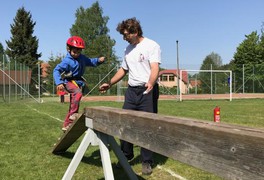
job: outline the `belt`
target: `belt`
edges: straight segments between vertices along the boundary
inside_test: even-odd
[[[75,80],[84,80],[84,78],[82,77],[72,77],[68,78],[64,78],[67,79],[68,81]]]
[[[145,85],[137,86],[130,86],[129,84],[130,89],[131,88],[143,89],[146,88]]]

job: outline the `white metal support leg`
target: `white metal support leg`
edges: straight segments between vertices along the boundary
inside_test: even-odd
[[[106,136],[108,137],[108,141],[115,154],[123,168],[127,174],[130,180],[138,180],[137,176],[136,175],[129,164],[126,157],[125,156],[121,150],[119,146],[113,136]]]
[[[136,176],[119,146],[113,137],[97,131],[95,131],[91,128],[93,127],[92,119],[86,118],[86,125],[88,128],[84,137],[74,156],[63,177],[62,180],[71,180],[83,156],[90,144],[93,145],[99,145],[103,168],[104,172],[105,180],[114,180],[114,179],[111,162],[110,158],[110,154],[108,148],[108,144],[111,146],[119,161],[128,175],[131,180],[138,180],[137,176]]]
[[[114,178],[112,168],[110,157],[109,151],[107,145],[108,147],[108,142],[107,135],[103,134],[97,132],[98,138],[100,139],[99,144],[101,158],[104,172],[105,180],[114,180]]]
[[[92,129],[88,128],[84,137],[73,158],[64,175],[62,179],[65,180],[71,180],[73,175],[77,168],[82,158],[90,143],[94,140],[94,136],[96,136],[96,135]]]
[[[108,148],[107,149],[108,144],[110,145],[123,168],[127,174],[130,180],[139,180],[129,164],[126,157],[125,156],[121,150],[119,146],[115,140],[113,136],[107,135],[103,133],[99,132],[96,132],[96,133],[98,137],[101,141],[99,141],[100,152],[102,160],[105,178],[106,179],[111,179],[112,167],[110,159],[110,156]]]

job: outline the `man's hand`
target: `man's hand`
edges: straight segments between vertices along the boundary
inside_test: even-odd
[[[152,84],[148,82],[148,83],[145,84],[146,89],[147,88],[144,92],[143,94],[147,94],[153,89],[153,85]]]
[[[107,83],[102,84],[99,88],[99,90],[101,93],[105,93],[111,86],[111,84]]]

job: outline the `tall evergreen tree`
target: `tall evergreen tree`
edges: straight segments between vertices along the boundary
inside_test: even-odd
[[[98,2],[95,2],[91,7],[86,9],[81,6],[75,13],[76,19],[70,30],[70,35],[77,35],[83,38],[85,42],[86,46],[82,53],[91,58],[95,57],[104,56],[106,57],[106,62],[98,68],[90,68],[86,71],[85,78],[89,80],[89,84],[92,86],[98,82],[98,77],[100,73],[106,75],[109,71],[113,69],[118,62],[112,47],[115,45],[115,41],[108,35],[109,30],[107,27],[107,23],[110,17],[106,16],[103,16],[103,11]]]
[[[3,60],[4,49],[2,44],[0,42],[0,59],[1,61],[0,62],[4,61]]]
[[[4,49],[2,44],[0,42],[0,68],[4,68],[2,66],[2,64],[6,64],[7,63],[7,59],[5,54],[4,53]]]
[[[27,66],[32,67],[38,62],[38,58],[41,57],[41,53],[39,54],[37,53],[38,47],[38,40],[36,36],[33,36],[34,28],[37,22],[33,22],[31,13],[26,11],[24,7],[18,9],[16,16],[14,19],[14,24],[11,25],[11,32],[12,36],[10,41],[6,41],[7,46],[6,53],[10,58],[11,62],[15,60],[19,63],[25,63]]]

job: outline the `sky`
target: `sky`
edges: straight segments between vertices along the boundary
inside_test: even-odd
[[[116,30],[116,27],[119,22],[128,18],[135,17],[140,21],[143,31],[144,36],[154,40],[161,46],[162,54],[162,60],[161,67],[168,69],[177,69],[177,53],[179,58],[180,69],[188,69],[195,70],[199,69],[205,57],[213,52],[218,54],[222,58],[223,64],[228,64],[232,59],[237,47],[245,40],[245,36],[256,30],[260,35],[264,17],[263,9],[264,5],[264,0],[163,0],[98,0],[103,12],[103,16],[108,16],[109,20],[107,24],[110,37],[116,41],[114,48],[116,55],[122,59],[124,49],[128,44]],[[7,1],[2,0],[0,11],[0,43],[6,48],[5,40],[11,40],[10,25],[14,23],[14,19],[19,8],[24,7],[26,11],[30,12],[32,16],[32,20],[36,22],[33,35],[38,37],[39,43],[38,53],[42,53],[41,60],[48,61],[52,54],[56,56],[66,54],[66,42],[70,35],[70,30],[76,19],[75,14],[77,9],[81,7],[88,8],[97,0],[76,0],[72,1],[58,0],[11,0]],[[176,41],[178,41],[178,52],[177,45]]]

